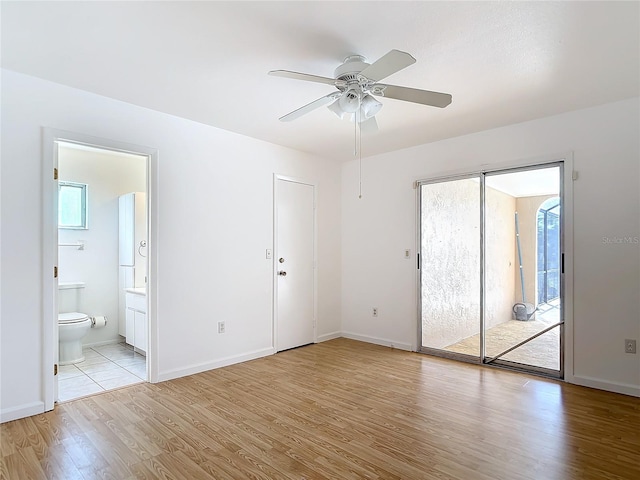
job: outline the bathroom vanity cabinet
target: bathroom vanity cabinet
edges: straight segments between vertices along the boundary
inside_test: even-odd
[[[146,293],[145,288],[129,288],[125,290],[125,333],[126,343],[132,345],[140,353],[146,354],[147,348],[148,328],[146,310]]]

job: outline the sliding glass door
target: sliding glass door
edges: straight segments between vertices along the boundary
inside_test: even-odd
[[[480,223],[480,182],[478,176],[422,184],[420,188],[421,228],[420,250],[421,254],[421,338],[423,350],[438,351],[449,356],[463,356],[480,359],[479,341],[481,306],[480,284],[481,266]]]
[[[420,339],[422,352],[474,362],[499,365],[562,377],[562,190],[562,162],[551,164],[444,179],[419,183],[420,227]]]

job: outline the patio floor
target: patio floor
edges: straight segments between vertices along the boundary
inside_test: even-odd
[[[493,357],[523,341],[559,321],[560,317],[559,298],[547,304],[539,305],[534,320],[525,321],[511,320],[498,325],[488,330],[485,335],[485,349],[487,357]],[[548,332],[505,355],[501,359],[528,365],[532,365],[559,371],[560,347],[560,327],[557,327]],[[447,346],[442,350],[478,356],[479,349],[480,335],[476,334],[452,345]]]

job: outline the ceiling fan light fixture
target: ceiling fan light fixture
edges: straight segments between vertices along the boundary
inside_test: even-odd
[[[356,88],[350,88],[343,93],[340,97],[338,101],[340,106],[345,113],[355,113],[360,107],[360,91]]]
[[[343,119],[345,114],[339,103],[339,99],[338,99],[326,107],[335,114],[338,118]]]
[[[362,100],[361,105],[361,120],[363,121],[372,117],[376,115],[381,109],[383,105],[372,96],[367,93]]]

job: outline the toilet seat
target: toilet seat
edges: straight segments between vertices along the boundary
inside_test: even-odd
[[[78,312],[72,312],[68,313],[60,313],[58,316],[58,324],[73,324],[83,322],[89,319],[89,318],[86,314]]]

